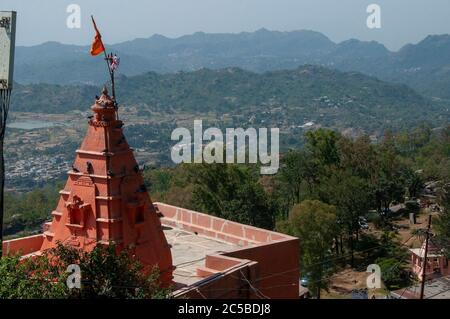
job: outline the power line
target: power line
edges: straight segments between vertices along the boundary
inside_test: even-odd
[[[271,299],[265,295],[258,289],[254,287],[246,277],[242,271],[242,269],[241,268],[240,272],[243,278],[247,283],[252,290],[259,299]]]
[[[4,208],[4,195],[5,173],[4,154],[3,149],[5,132],[6,128],[6,124],[9,110],[11,94],[11,87],[6,89],[0,89],[0,259],[3,253],[3,230]]]
[[[422,278],[420,294],[420,299],[424,299],[424,293],[426,277],[427,258],[428,254],[428,245],[432,219],[432,217],[430,213],[428,220],[428,224],[426,232],[425,248],[423,264],[422,269]]]

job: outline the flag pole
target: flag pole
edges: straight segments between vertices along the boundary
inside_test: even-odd
[[[110,63],[110,59],[107,54],[106,51],[106,49],[103,50],[104,55],[104,59],[105,59],[110,77],[111,81],[112,97],[112,98],[116,103],[115,91],[114,76],[114,72],[111,68]],[[97,29],[95,21],[93,15],[91,15],[91,18],[95,28]],[[104,45],[102,40],[101,44],[102,43],[104,49]]]

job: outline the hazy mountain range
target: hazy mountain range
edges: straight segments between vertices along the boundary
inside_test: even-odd
[[[251,33],[245,32],[237,34],[215,34],[197,33],[173,39],[158,35],[107,46],[108,50],[119,53],[121,60],[120,72],[128,76],[136,75],[149,71],[164,73],[198,70],[202,68],[217,69],[229,67],[237,67],[247,70],[257,72],[285,69],[296,69],[299,65],[310,64],[324,66],[344,71],[357,71],[386,81],[404,83],[425,96],[450,99],[450,35],[431,35],[417,44],[409,44],[396,52],[392,52],[378,42],[366,42],[353,39],[339,43],[335,43],[322,34],[314,31],[303,31],[281,32],[262,29]],[[88,46],[66,45],[54,42],[50,42],[29,47],[17,47],[15,77],[18,83],[45,83],[62,84],[85,83],[97,84],[106,80],[106,66],[100,62],[101,57],[90,57]]]

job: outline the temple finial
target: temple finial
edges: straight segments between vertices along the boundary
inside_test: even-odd
[[[102,92],[102,94],[107,95],[108,95],[108,91],[106,86],[104,86]]]

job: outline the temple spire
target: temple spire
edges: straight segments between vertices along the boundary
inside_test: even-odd
[[[123,124],[117,117],[116,102],[108,95],[108,91],[105,86],[100,97],[96,97],[94,105],[91,107],[93,114],[89,121],[86,135],[75,155],[75,159],[72,168],[68,173],[68,178],[56,208],[52,213],[52,222],[47,225],[44,242],[41,251],[55,246],[57,241],[88,251],[93,249],[98,244],[116,244],[119,250],[132,247],[134,253],[145,266],[152,268],[157,264],[162,274],[162,281],[168,283],[172,280],[172,261],[170,249],[163,232],[159,218],[147,192],[141,172],[133,154],[133,150],[129,147],[122,128]]]

